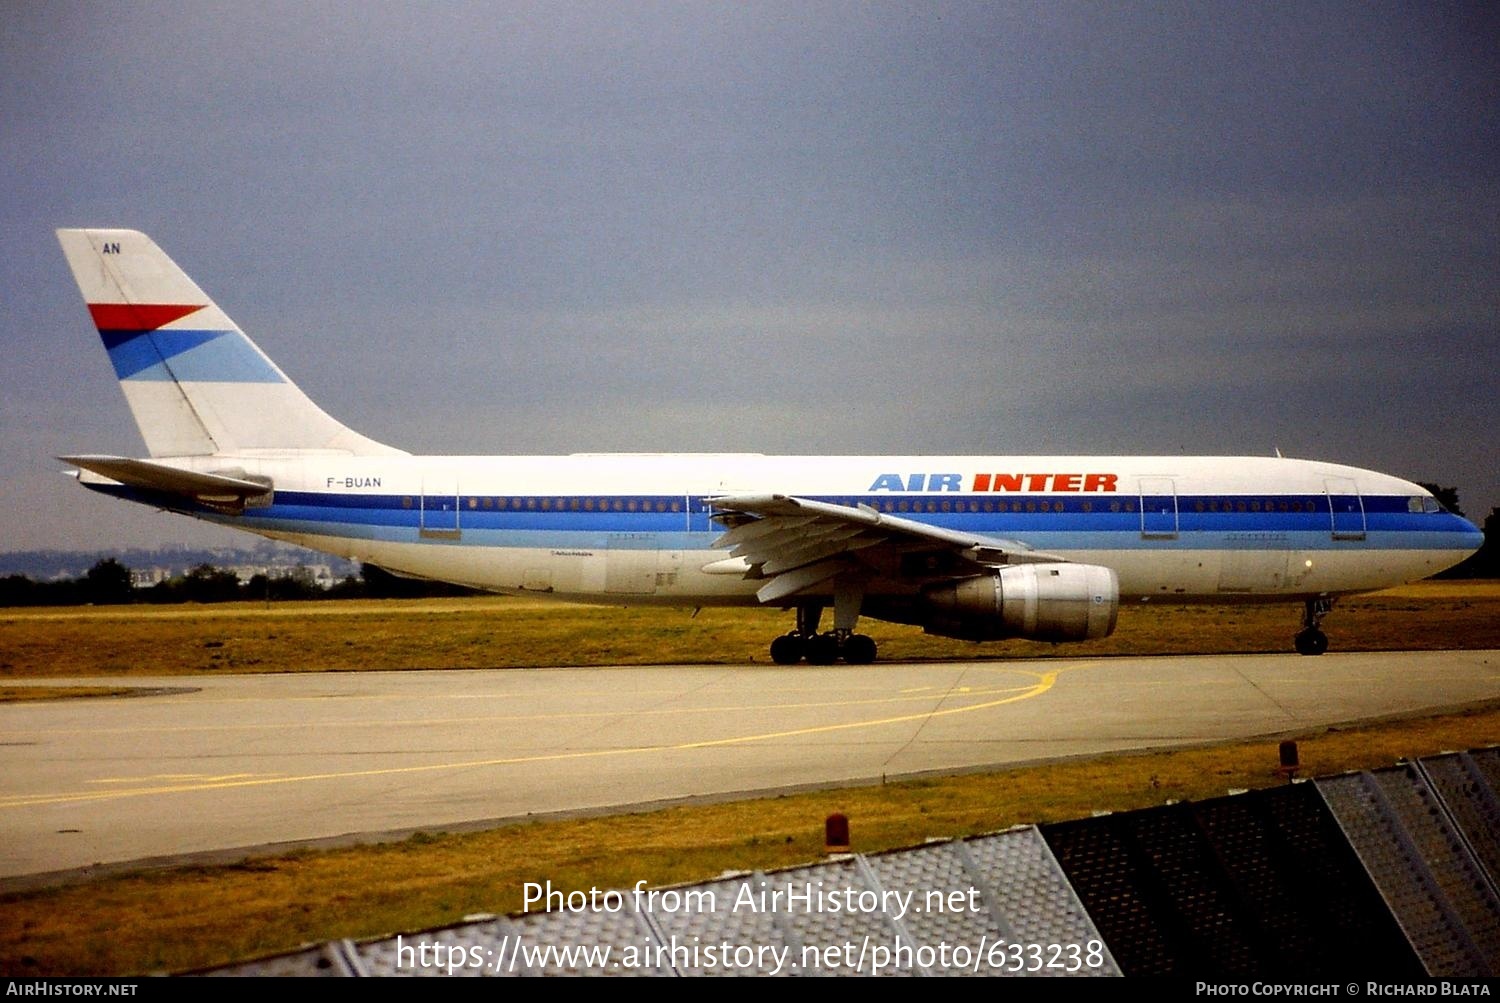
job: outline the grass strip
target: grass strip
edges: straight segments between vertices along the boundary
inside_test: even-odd
[[[386,600],[158,607],[142,606],[6,611],[0,617],[0,679],[218,674],[225,673],[674,664],[739,664],[768,661],[767,644],[792,626],[789,613],[762,609],[704,609],[697,614],[677,609],[574,606],[522,598],[480,597],[442,600]],[[1295,605],[1164,606],[1146,603],[1122,609],[1115,634],[1099,641],[1065,645],[1018,641],[977,644],[925,635],[920,629],[863,620],[885,661],[961,658],[971,660],[1289,651],[1302,614]],[[1324,624],[1335,651],[1500,648],[1500,582],[1436,582],[1342,600]]]

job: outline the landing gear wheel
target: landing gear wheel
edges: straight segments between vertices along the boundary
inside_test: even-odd
[[[789,665],[796,664],[803,658],[806,646],[804,638],[794,633],[780,636],[772,641],[770,647],[770,656],[773,662],[780,665]]]
[[[1295,648],[1299,654],[1310,656],[1323,654],[1328,648],[1328,638],[1322,631],[1314,627],[1306,629],[1298,633],[1295,638]]]
[[[877,646],[873,639],[866,635],[852,634],[845,640],[842,651],[843,658],[849,664],[868,664],[876,660]]]
[[[1306,600],[1301,631],[1295,636],[1294,645],[1298,653],[1304,655],[1321,655],[1328,649],[1328,639],[1320,628],[1321,621],[1332,609],[1333,601],[1332,597],[1322,596]]]
[[[837,638],[831,634],[821,634],[807,639],[805,650],[805,656],[808,663],[816,665],[832,665],[839,656],[839,646]]]

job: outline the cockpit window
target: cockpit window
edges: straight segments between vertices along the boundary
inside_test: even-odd
[[[1433,496],[1413,496],[1408,498],[1408,511],[1412,513],[1424,513],[1431,514],[1443,511],[1441,506]]]

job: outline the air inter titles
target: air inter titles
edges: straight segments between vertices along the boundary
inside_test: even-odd
[[[1112,473],[1070,473],[974,473],[965,482],[965,475],[957,473],[916,473],[906,474],[884,473],[878,476],[869,488],[869,492],[943,492],[948,491],[982,493],[990,492],[1067,493],[1110,493],[1118,490],[1119,475]]]

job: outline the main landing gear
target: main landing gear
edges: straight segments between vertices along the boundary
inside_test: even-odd
[[[1303,621],[1303,629],[1294,637],[1295,650],[1301,655],[1321,655],[1328,649],[1328,638],[1320,629],[1321,620],[1332,610],[1333,600],[1327,596],[1306,600]]]
[[[787,634],[776,638],[770,645],[770,655],[775,664],[790,665],[805,659],[811,665],[830,665],[842,658],[847,664],[869,664],[876,659],[877,645],[870,636],[854,633],[852,626],[821,633],[817,629],[822,611],[822,606],[797,606],[797,627]],[[836,623],[842,618],[836,615]]]

